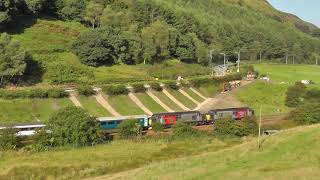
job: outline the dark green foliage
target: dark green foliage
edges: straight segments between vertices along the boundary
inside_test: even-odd
[[[86,0],[65,0],[63,4],[64,7],[59,10],[58,13],[63,19],[68,20],[82,21],[82,16],[83,18],[84,11],[86,4]]]
[[[49,99],[50,98],[62,98],[67,97],[70,95],[63,89],[56,88],[54,89],[50,89],[47,91]]]
[[[240,121],[237,121],[230,118],[220,119],[215,122],[214,129],[214,134],[219,137],[223,138],[232,137],[242,137],[252,135],[256,135],[258,131],[258,126],[254,117],[247,117]]]
[[[29,92],[29,94],[28,98],[46,98],[48,97],[48,93],[47,90],[36,88],[37,89],[31,89]]]
[[[92,79],[93,75],[92,71],[88,70],[88,68],[77,65],[73,65],[60,63],[53,63],[49,65],[45,74],[46,78],[49,79],[50,83],[54,84],[58,84],[69,83],[75,82],[88,79],[88,80]]]
[[[8,128],[0,130],[0,150],[9,150],[16,149],[19,143],[19,141],[16,135],[17,131],[14,129],[10,127],[8,127]]]
[[[146,91],[146,87],[145,89],[144,83],[135,83],[130,86],[132,86],[135,93],[144,93]]]
[[[82,146],[95,144],[99,142],[99,123],[96,118],[89,115],[84,109],[75,107],[68,107],[63,109],[62,109],[55,113],[46,123],[46,129],[50,131],[50,135],[48,141],[54,146],[62,146],[67,145]]]
[[[113,96],[122,95],[126,95],[130,92],[129,91],[125,85],[110,85],[102,87],[102,90],[108,95]]]
[[[87,85],[80,85],[78,86],[77,87],[77,91],[80,95],[89,96],[95,95],[96,93],[91,86]]]
[[[138,120],[127,120],[123,122],[119,125],[119,133],[122,138],[132,138],[137,137],[141,135],[141,129],[142,131],[140,124],[136,121]]]
[[[178,90],[179,88],[179,86],[178,86],[176,81],[168,81],[164,82],[165,87],[168,88],[175,90]]]
[[[304,98],[302,102],[300,102],[296,109],[291,112],[289,116],[289,118],[301,124],[309,124],[320,123],[320,90],[314,89],[310,89],[312,90],[308,90],[303,97]]]
[[[172,133],[174,137],[189,137],[199,135],[199,132],[197,130],[193,129],[191,125],[186,123],[178,123],[172,127]]]
[[[296,82],[294,86],[288,88],[287,92],[286,93],[286,97],[285,102],[286,106],[291,107],[297,107],[302,101],[302,96],[305,94],[306,90],[306,86],[303,84],[299,82]]]
[[[154,122],[156,123],[152,123],[152,130],[155,132],[163,132],[164,130],[164,129],[163,125],[159,122]]]
[[[155,82],[150,82],[152,83],[148,83],[151,88],[156,91],[162,91],[163,89],[160,84],[161,83]]]
[[[209,84],[213,82],[212,78],[208,77],[203,77],[199,78],[193,78],[188,80],[191,85],[191,86],[196,87],[200,87],[200,86]]]

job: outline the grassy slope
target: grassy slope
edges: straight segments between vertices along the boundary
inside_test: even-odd
[[[257,113],[259,112],[260,106],[262,106],[263,112],[263,114],[270,114],[285,113],[289,111],[290,109],[284,105],[285,97],[285,93],[289,85],[270,84],[262,82],[257,82],[242,88],[240,92],[239,90],[236,94],[237,99],[253,108],[256,112]]]
[[[109,96],[107,99],[110,104],[116,111],[122,115],[138,115],[145,114],[145,112],[136,105],[129,97],[130,96],[123,95],[119,95],[121,96]]]
[[[155,162],[198,154],[210,151],[216,151],[236,144],[239,142],[222,142],[210,137],[204,137],[195,139],[190,138],[171,141],[167,139],[141,140],[140,141],[118,140],[109,144],[92,147],[79,148],[75,149],[69,148],[65,149],[39,153],[15,152],[0,152],[1,161],[0,162],[0,179],[15,179],[19,180],[30,179],[79,179],[79,177],[89,177],[118,172],[136,168]]]
[[[203,99],[191,90],[188,88],[183,88],[184,91],[194,99],[199,102],[200,102],[200,103],[204,101],[204,99]]]
[[[154,113],[166,112],[166,110],[164,109],[149,96],[147,94],[143,93],[136,93],[136,95],[143,104],[150,110]]]
[[[73,105],[69,99],[26,99],[8,100],[4,100],[0,99],[0,123],[9,123],[28,122],[32,122],[37,120],[38,119],[43,121],[48,120],[51,114],[57,110],[62,107],[65,107],[69,105]]]
[[[84,108],[85,109],[92,115],[98,117],[109,117],[111,116],[110,112],[109,112],[105,109],[98,103],[94,97],[88,97],[82,96],[78,98]]]
[[[197,88],[196,88],[203,96],[208,97],[213,97],[218,93],[219,89],[220,88],[214,85],[207,85],[209,86],[205,86]]]
[[[154,92],[155,95],[165,104],[173,110],[176,111],[182,111],[184,110],[177,105],[169,98],[162,92]]]
[[[320,148],[320,125],[311,127],[302,127],[284,132],[271,137],[266,137],[261,149],[257,151],[257,142],[255,141],[214,153],[210,153],[202,155],[174,160],[168,162],[158,163],[136,170],[110,176],[115,179],[147,179],[155,177],[158,179],[317,179],[320,175],[320,151],[317,150]]]
[[[197,106],[197,105],[181,93],[179,91],[173,90],[168,89],[168,92],[172,95],[180,102],[187,107],[192,110],[193,109]]]

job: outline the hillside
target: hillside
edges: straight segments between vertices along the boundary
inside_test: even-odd
[[[210,74],[209,69],[205,69],[200,65],[208,65],[210,59],[208,57],[209,51],[213,49],[213,62],[220,65],[224,58],[218,53],[223,52],[227,53],[227,58],[231,61],[236,59],[235,51],[241,50],[243,60],[256,60],[261,51],[262,58],[272,61],[276,59],[282,59],[287,55],[295,58],[297,63],[314,63],[315,57],[320,48],[320,39],[310,35],[313,27],[293,16],[277,11],[265,1],[257,0],[213,0],[185,1],[157,0],[101,1],[77,0],[72,2],[65,0],[56,1],[37,1],[40,6],[33,6],[27,3],[0,4],[0,11],[3,15],[0,20],[1,32],[10,34],[13,41],[18,41],[22,48],[28,51],[34,61],[23,73],[15,74],[12,81],[11,75],[4,74],[5,81],[17,83],[17,79],[27,81],[27,85],[36,83],[65,84],[71,83],[75,84],[84,83],[92,84],[123,83],[134,81],[148,81],[158,77],[166,79],[172,79],[181,74],[190,77]],[[169,59],[178,59],[184,63],[177,66],[165,64],[161,66],[151,66],[163,63]]]
[[[316,179],[320,174],[319,160],[320,154],[318,150],[320,147],[319,138],[320,136],[319,125],[308,127],[301,127],[283,132],[270,137],[264,137],[262,141],[262,148],[258,150],[256,140],[251,142],[239,145],[239,146],[212,153],[208,153],[198,156],[172,160],[167,162],[157,163],[131,171],[121,173],[99,178],[98,179],[151,179],[156,177],[158,179]]]

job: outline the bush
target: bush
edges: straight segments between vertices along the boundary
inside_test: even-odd
[[[135,93],[142,93],[146,91],[146,89],[144,85],[144,83],[134,83],[136,84],[132,84],[133,89]]]
[[[153,83],[149,83],[149,85],[153,90],[158,91],[162,91],[163,89],[159,83],[157,82],[151,82]]]
[[[199,86],[210,84],[210,82],[213,82],[213,79],[208,77],[204,77],[200,78],[194,78],[189,80],[189,84],[190,82],[191,86],[196,87],[201,87]]]
[[[49,89],[48,92],[48,97],[51,98],[61,98],[68,97],[69,95],[66,91],[62,89],[57,88],[55,89]]]
[[[122,85],[108,85],[110,86],[105,86],[102,88],[104,92],[108,95],[113,96],[123,95],[127,95],[129,92],[126,86]]]
[[[50,136],[47,136],[51,139],[43,142],[50,142],[51,140],[51,145],[55,146],[59,146],[70,145],[79,146],[90,145],[98,143],[100,139],[99,134],[99,123],[96,118],[89,115],[84,109],[71,106],[59,110],[58,112],[54,113],[46,123],[46,129],[50,131]]]
[[[40,89],[31,89],[29,92],[29,96],[27,97],[32,98],[47,98],[48,96],[48,92],[46,90]]]
[[[193,129],[191,125],[186,123],[178,123],[172,127],[172,130],[173,136],[178,137],[188,137],[192,136],[199,135],[199,132],[197,130]]]
[[[302,102],[302,98],[306,91],[306,86],[303,84],[299,82],[296,82],[294,86],[288,88],[288,89],[286,93],[285,105],[289,107],[296,107]]]
[[[242,137],[256,134],[258,130],[258,126],[256,122],[255,118],[251,117],[247,117],[240,121],[232,120],[234,119],[230,118],[220,119],[215,122],[214,134],[219,137],[223,138],[234,137]]]
[[[96,93],[91,86],[87,85],[81,85],[77,87],[77,90],[80,95],[89,96],[95,95]]]
[[[164,129],[163,125],[159,122],[156,122],[152,124],[152,130],[155,132],[163,132],[164,130]]]
[[[4,129],[0,131],[0,150],[9,150],[16,149],[18,145],[19,142],[17,137],[16,134],[17,133],[15,129],[9,127],[9,128]]]
[[[176,81],[166,81],[165,83],[164,81],[165,87],[175,90],[179,90],[179,86],[177,85]]]
[[[123,121],[119,126],[119,133],[122,138],[132,138],[137,137],[141,135],[141,129],[142,131],[140,124],[135,120],[125,120],[127,121]]]

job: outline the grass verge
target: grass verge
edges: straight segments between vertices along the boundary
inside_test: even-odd
[[[137,93],[135,94],[144,105],[150,110],[154,113],[166,112],[167,111],[163,108],[151,98],[151,97],[144,93]]]
[[[109,96],[107,99],[107,100],[110,104],[116,111],[122,115],[141,115],[146,113],[136,105],[129,97],[130,96],[125,95],[121,95],[119,96]]]
[[[112,116],[110,112],[109,112],[105,109],[98,103],[94,97],[89,97],[81,96],[79,97],[78,97],[80,102],[84,108],[85,109],[92,115],[98,117],[108,117]]]

